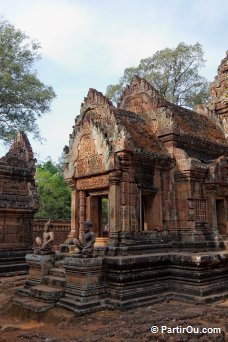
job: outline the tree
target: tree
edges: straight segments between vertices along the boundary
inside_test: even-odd
[[[209,83],[205,78],[199,75],[199,69],[203,67],[205,62],[202,47],[199,43],[192,45],[187,45],[184,43],[179,43],[177,47],[173,49],[167,48],[157,52],[150,57],[141,60],[137,67],[131,67],[124,70],[124,74],[120,79],[118,84],[110,85],[107,87],[106,94],[114,103],[117,103],[124,88],[130,81],[134,74],[144,78],[155,87],[164,98],[175,104],[191,108],[198,104],[208,103],[209,95]]]
[[[62,175],[62,164],[54,164],[50,158],[48,161],[44,163],[37,166],[35,178],[38,194],[39,199],[40,207],[38,211],[35,216],[36,218],[57,219],[69,219],[71,215],[71,192],[69,188],[65,182]]]
[[[10,142],[18,130],[33,133],[35,138],[40,138],[39,131],[36,120],[50,110],[50,106],[51,100],[55,98],[55,93],[51,87],[43,84],[37,77],[37,73],[34,69],[34,63],[40,59],[38,51],[40,47],[39,43],[33,41],[21,31],[17,29],[7,21],[0,19],[0,138],[5,142]]]

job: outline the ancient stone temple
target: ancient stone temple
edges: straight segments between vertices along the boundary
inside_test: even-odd
[[[108,302],[110,307],[117,305],[125,307],[148,300],[154,300],[163,294],[172,293],[173,296],[196,300],[204,297],[211,301],[211,294],[224,295],[227,284],[225,261],[228,254],[219,251],[224,249],[223,236],[227,235],[228,199],[228,144],[225,134],[227,116],[227,56],[219,68],[219,72],[212,89],[216,89],[212,98],[210,115],[202,115],[167,102],[147,81],[135,76],[122,94],[118,108],[114,107],[110,101],[94,89],[90,89],[81,107],[81,114],[76,119],[69,146],[65,148],[66,159],[65,178],[72,190],[72,230],[69,237],[80,235],[84,220],[91,220],[100,245],[106,246],[105,252],[105,280],[108,287]]]
[[[228,137],[228,75],[227,77],[228,71],[228,52],[227,50],[226,55],[226,56],[222,61],[219,67],[218,68],[218,74],[215,79],[215,80],[211,85],[211,97],[212,99],[210,107],[210,112],[216,116],[217,116],[224,129],[226,137]]]
[[[38,208],[37,196],[35,188],[34,178],[35,168],[35,161],[30,144],[25,134],[20,131],[16,137],[9,151],[4,157],[0,158],[0,275],[22,274],[26,272],[28,268],[25,261],[25,255],[31,251],[32,243],[32,222],[34,214]]]
[[[216,81],[216,93],[213,98],[210,111],[202,114],[169,103],[145,80],[135,76],[125,90],[117,108],[103,95],[91,88],[81,107],[80,115],[76,118],[68,147],[64,148],[66,161],[64,176],[72,191],[72,206],[71,231],[56,260],[51,255],[48,260],[50,266],[40,273],[43,257],[31,255],[27,258],[32,270],[23,294],[44,300],[46,304],[40,310],[34,302],[33,307],[38,311],[54,305],[72,310],[77,313],[83,313],[104,308],[126,308],[154,303],[165,299],[174,298],[197,302],[210,302],[227,297],[227,253],[224,242],[227,235],[228,199],[228,143],[225,134],[225,123],[227,119],[227,101],[223,100],[226,89],[227,75],[225,67],[227,58],[222,61]],[[72,251],[72,241],[75,237],[83,240],[84,221],[91,221],[93,231],[97,237],[94,256],[90,258],[81,258]],[[16,297],[15,302],[22,303],[22,299]]]
[[[109,247],[107,254],[144,253],[155,248],[179,248],[198,249],[217,248],[223,245],[220,235],[227,233],[227,202],[228,198],[227,177],[227,142],[222,125],[210,117],[179,107],[164,100],[148,82],[135,76],[122,95],[118,108],[114,107],[107,98],[92,88],[85,99],[71,135],[69,148],[65,148],[66,158],[65,178],[72,190],[72,229],[70,237],[79,234],[84,221],[88,219],[93,222],[93,228],[100,242]]]

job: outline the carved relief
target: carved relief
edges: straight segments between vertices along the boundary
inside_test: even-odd
[[[76,161],[75,162],[75,177],[84,176],[90,174],[102,172],[104,168],[103,169],[102,155],[98,154],[96,150],[95,142],[91,139],[90,135],[86,135],[84,136],[83,136],[78,146],[78,157]]]
[[[96,89],[90,88],[88,94],[87,93],[87,97],[84,98],[84,103],[81,104],[81,113],[85,111],[88,107],[88,106],[95,105],[99,105],[106,109],[112,107],[113,107],[113,105],[111,101],[100,92],[99,93]]]
[[[131,206],[136,207],[137,203],[137,185],[134,183],[130,183],[130,191],[129,202]]]
[[[128,197],[129,199],[129,183],[125,182],[121,182],[120,187],[120,203],[121,205],[125,205],[128,204],[129,200]]]
[[[0,242],[3,249],[7,249],[12,261],[12,272],[16,274],[18,269],[17,265],[19,261],[15,257],[15,244],[21,251],[22,255],[27,253],[26,248],[30,249],[32,246],[32,241],[31,236],[32,226],[31,221],[38,208],[37,197],[37,193],[35,187],[34,175],[35,169],[35,159],[29,142],[25,134],[20,131],[16,137],[9,151],[0,160]],[[0,274],[9,272],[5,266],[5,271],[0,269]],[[24,270],[26,266],[21,266],[21,270]],[[8,262],[7,261],[3,261],[3,265]]]
[[[177,148],[174,151],[174,155],[176,159],[176,164],[178,168],[178,169],[183,170],[187,170],[191,169],[191,159],[184,150]]]
[[[109,186],[109,182],[107,174],[102,176],[98,176],[87,179],[81,179],[77,180],[77,185],[76,183],[77,190],[97,189],[104,188]]]
[[[152,168],[144,167],[140,166],[142,167],[138,168],[137,172],[135,176],[136,183],[140,185],[141,187],[146,188],[152,188],[153,186],[153,181],[154,171]]]
[[[150,104],[147,98],[147,101],[145,97],[146,96],[136,96],[138,97],[134,97],[125,102],[125,110],[131,111],[137,113],[143,113],[149,111],[151,108]]]
[[[126,87],[121,97],[120,102],[120,108],[128,110],[133,112],[140,113],[144,113],[150,110],[156,109],[165,105],[165,101],[158,92],[155,88],[144,79],[142,79],[138,76],[134,76],[129,86]]]
[[[7,192],[10,193],[16,193],[25,194],[27,189],[26,188],[26,184],[25,182],[21,182],[17,180],[11,181],[13,180],[9,180],[5,179],[0,182],[0,187],[1,191]]]
[[[228,70],[228,52],[226,52],[226,57],[222,60],[220,65],[218,68],[218,73],[216,77],[215,78],[214,82],[212,82],[210,87],[211,97],[210,111],[216,115],[220,120],[221,125],[222,124],[226,138],[228,137],[228,82],[227,74]]]
[[[129,229],[129,211],[130,213],[129,205],[121,205],[120,208],[120,225],[122,230],[124,231],[128,231]]]

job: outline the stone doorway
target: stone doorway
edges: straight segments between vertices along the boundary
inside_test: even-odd
[[[109,228],[109,207],[108,194],[99,194],[95,193],[97,194],[90,194],[87,198],[87,219],[91,220],[93,224],[93,230],[96,235],[97,238],[108,238]]]
[[[156,194],[146,193],[142,193],[141,198],[141,227],[142,231],[156,230],[159,229],[160,215],[160,207],[158,204],[157,198]]]
[[[226,214],[225,203],[224,199],[216,199],[216,205],[217,221],[218,229],[220,234],[225,235],[227,234],[226,221]]]

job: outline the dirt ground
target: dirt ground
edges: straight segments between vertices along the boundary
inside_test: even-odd
[[[46,314],[34,314],[24,309],[13,306],[10,301],[14,288],[0,290],[0,342],[17,342],[21,341],[36,342],[69,342],[73,341],[82,342],[103,342],[166,341],[228,341],[228,308],[228,301],[215,305],[195,305],[174,301],[167,302],[124,312],[107,310],[81,316],[76,316],[71,312],[58,308],[51,309]],[[198,332],[197,329],[201,330],[203,328],[220,328],[221,332],[209,330],[209,332]],[[152,333],[151,329],[158,329],[158,332]],[[184,327],[188,329],[187,332],[183,332]],[[196,329],[196,332],[191,333],[192,329]]]

